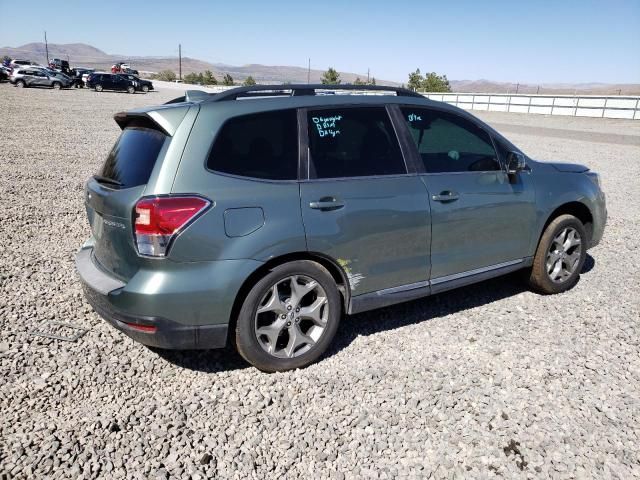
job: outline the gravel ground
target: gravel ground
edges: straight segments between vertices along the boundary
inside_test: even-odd
[[[20,90],[0,83],[3,113],[0,123],[0,241],[0,477],[11,478],[427,478],[627,478],[640,477],[640,273],[640,147],[632,143],[608,143],[559,135],[539,136],[548,129],[639,136],[640,122],[559,118],[482,113],[483,118],[494,123],[534,158],[582,162],[602,173],[610,215],[603,243],[592,250],[579,284],[566,294],[545,297],[528,292],[513,275],[422,300],[344,319],[332,349],[322,361],[302,371],[268,375],[247,366],[232,350],[158,353],[135,343],[105,324],[84,301],[73,264],[73,254],[90,233],[81,202],[84,179],[95,172],[120,132],[111,117],[116,111],[164,101],[177,95],[175,91],[135,95],[81,91]],[[30,337],[28,331],[48,321],[70,322],[90,329],[77,343]]]

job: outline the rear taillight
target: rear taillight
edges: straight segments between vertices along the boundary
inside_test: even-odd
[[[135,207],[135,217],[134,228],[137,247],[139,254],[147,256],[160,257],[166,256],[169,247],[173,239],[190,223],[209,207],[211,202],[205,198],[194,196],[164,196],[160,197],[147,197],[138,201]]]

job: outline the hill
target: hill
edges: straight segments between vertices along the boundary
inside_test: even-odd
[[[133,56],[109,54],[90,45],[79,43],[72,44],[49,44],[49,58],[68,58],[72,66],[82,66],[104,70],[109,69],[111,65],[117,62],[125,61],[141,72],[155,72],[166,70],[178,71],[178,58],[169,56]],[[182,57],[182,75],[192,72],[202,72],[210,69],[219,80],[228,73],[237,81],[242,81],[250,75],[259,83],[280,83],[284,82],[299,83],[307,83],[307,68],[294,66],[280,66],[253,64],[238,66],[219,63],[211,63],[198,59]],[[640,84],[616,84],[594,83],[571,84],[561,83],[536,85],[523,83],[517,86],[518,93],[605,95],[640,95]],[[481,79],[479,80],[450,80],[453,92],[502,93],[515,93],[516,83],[500,82]],[[30,43],[19,47],[0,47],[0,57],[6,55],[13,58],[22,58],[45,64],[46,56],[44,43]],[[347,72],[340,72],[343,83],[353,83],[357,77],[365,80],[367,75]],[[323,71],[311,69],[310,77],[311,83],[320,83]],[[377,79],[377,83],[383,85],[397,85],[401,83]]]
[[[450,81],[453,92],[486,93],[515,93],[517,88],[518,93],[534,94],[537,93],[541,94],[592,95],[640,95],[640,84],[618,84],[596,83],[582,83],[576,84],[562,83],[520,84],[505,82],[498,82],[483,79],[479,80],[456,80]]]
[[[49,58],[56,58],[69,59],[71,65],[105,70],[110,68],[115,62],[127,62],[134,68],[142,72],[157,72],[163,70],[172,70],[178,72],[178,57],[134,56],[107,54],[103,51],[89,45],[79,44],[49,44]],[[307,68],[292,66],[274,66],[255,64],[239,66],[228,65],[220,63],[215,64],[193,58],[182,57],[182,75],[192,72],[202,72],[210,69],[219,80],[228,73],[237,81],[242,81],[250,75],[259,83],[280,83],[284,82],[299,83],[307,83]],[[0,47],[0,57],[6,55],[12,58],[26,59],[44,64],[46,60],[45,43],[31,43],[17,47]],[[340,72],[342,81],[346,83],[352,82],[358,77],[366,80],[366,74],[358,74],[347,72]],[[319,83],[323,71],[312,69],[310,73],[310,81]],[[379,80],[378,84],[399,85],[394,82]]]

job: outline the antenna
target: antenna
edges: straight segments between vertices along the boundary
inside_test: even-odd
[[[48,48],[47,35],[45,30],[44,33],[45,44],[46,56],[46,65],[49,66],[49,59]]]
[[[308,67],[307,80],[307,84],[310,84],[310,68],[311,62],[309,57],[308,59]]]

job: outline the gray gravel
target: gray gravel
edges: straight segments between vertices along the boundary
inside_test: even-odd
[[[0,158],[0,477],[31,478],[406,478],[627,478],[640,477],[640,214],[640,148],[635,145],[541,136],[536,128],[639,135],[640,122],[555,118],[484,113],[482,117],[498,125],[532,126],[531,134],[519,129],[508,136],[532,156],[585,163],[603,175],[610,216],[603,243],[592,251],[578,286],[566,294],[543,297],[525,290],[515,275],[388,309],[347,318],[342,324],[334,347],[322,361],[302,371],[268,375],[247,366],[232,350],[159,354],[132,341],[103,323],[83,299],[73,265],[73,254],[89,233],[82,204],[83,181],[96,170],[119,132],[111,117],[116,111],[168,100],[177,93],[128,94],[18,89],[1,83]],[[91,329],[76,344],[28,336],[27,331],[49,320],[71,322]]]

